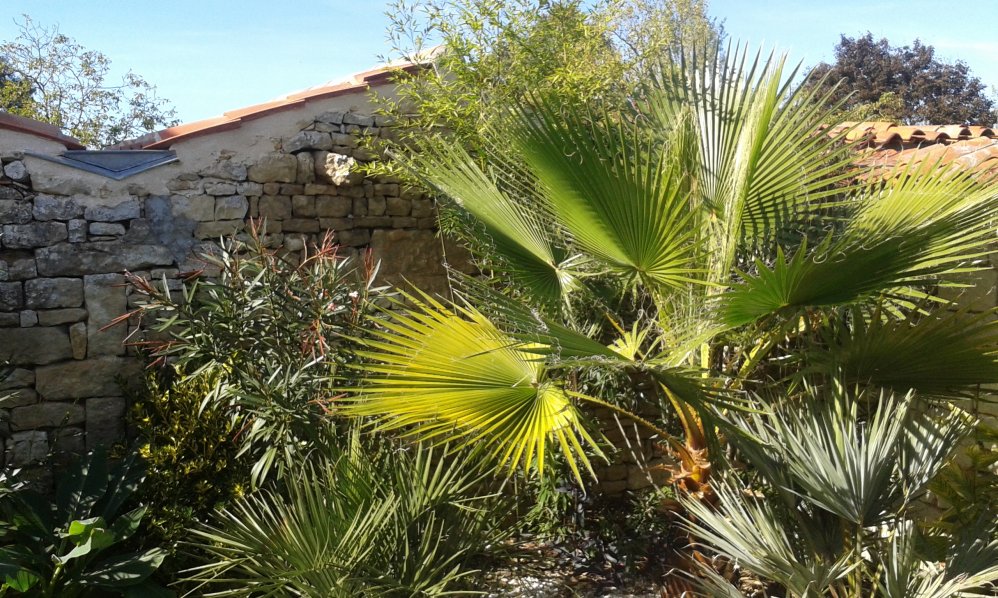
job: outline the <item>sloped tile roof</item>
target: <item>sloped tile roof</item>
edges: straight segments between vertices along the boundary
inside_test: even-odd
[[[54,125],[36,120],[0,111],[0,129],[5,129],[27,134],[61,143],[69,150],[84,150],[84,145],[78,140],[61,132],[60,128]]]
[[[829,134],[838,135],[844,133],[847,140],[856,142],[861,154],[859,165],[869,167],[875,176],[889,176],[888,171],[894,173],[902,169],[935,168],[949,166],[956,169],[975,172],[990,176],[998,175],[998,134],[992,128],[974,125],[956,125],[900,126],[890,122],[845,123],[829,130]]]
[[[349,94],[366,92],[371,85],[384,83],[400,70],[410,72],[420,68],[420,64],[407,62],[388,65],[355,74],[343,81],[330,82],[303,90],[272,101],[228,111],[221,116],[179,125],[148,134],[113,146],[107,149],[166,149],[178,141],[194,137],[237,128],[244,122],[260,118],[273,113],[300,107],[309,101]]]

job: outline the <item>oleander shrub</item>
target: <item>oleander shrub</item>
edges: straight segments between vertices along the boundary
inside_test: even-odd
[[[297,254],[268,248],[263,232],[254,227],[246,237],[225,240],[217,252],[204,255],[205,271],[189,274],[181,291],[172,293],[165,280],[160,283],[132,277],[132,283],[145,301],[132,315],[153,319],[154,338],[145,344],[155,364],[170,364],[176,374],[170,384],[194,384],[181,392],[192,392],[199,383],[204,394],[198,403],[192,398],[184,404],[213,414],[208,438],[216,436],[219,416],[228,418],[228,431],[238,447],[237,458],[250,464],[250,482],[255,488],[273,476],[282,476],[318,447],[339,442],[340,429],[328,415],[335,411],[334,398],[344,375],[343,366],[357,361],[354,338],[363,334],[357,326],[384,289],[373,284],[377,266],[364,257],[357,261],[342,257],[331,236]]]

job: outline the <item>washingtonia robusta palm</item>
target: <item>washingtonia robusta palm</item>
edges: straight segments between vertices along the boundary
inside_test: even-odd
[[[456,277],[457,306],[417,297],[368,344],[367,358],[377,364],[352,406],[354,413],[378,417],[382,426],[429,438],[455,438],[486,445],[503,464],[543,470],[550,450],[560,451],[579,478],[589,466],[585,446],[593,444],[578,407],[613,399],[585,395],[568,382],[568,372],[597,369],[622,371],[654,391],[643,396],[676,409],[686,438],[670,441],[692,480],[701,481],[708,470],[709,404],[738,402],[740,392],[773,385],[797,366],[818,377],[850,355],[858,376],[887,376],[870,358],[890,359],[890,341],[917,355],[970,326],[974,341],[933,355],[934,371],[954,372],[954,377],[934,384],[940,394],[998,380],[998,366],[988,351],[994,346],[996,329],[970,317],[939,324],[936,317],[905,318],[938,305],[925,290],[975,269],[991,238],[996,188],[946,169],[888,177],[857,177],[852,146],[821,131],[831,117],[820,98],[793,85],[782,60],[730,49],[687,56],[664,66],[625,102],[598,101],[572,106],[550,97],[533,97],[510,109],[491,152],[470,156],[460,145],[439,138],[427,141],[408,161],[412,169],[456,208],[469,214],[488,246],[499,290],[478,280]],[[593,301],[595,281],[611,280],[618,301],[598,304],[621,334],[610,340],[571,306]],[[922,370],[901,367],[889,382],[901,390],[928,381]],[[623,321],[636,312],[612,313],[614,305],[641,304],[640,317]],[[888,340],[873,342],[877,327],[891,331]],[[792,354],[800,349],[810,357],[806,365]]]

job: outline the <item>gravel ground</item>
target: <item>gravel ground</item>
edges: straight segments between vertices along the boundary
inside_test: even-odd
[[[575,580],[557,571],[549,574],[534,572],[527,574],[518,574],[509,570],[498,570],[488,576],[489,592],[485,595],[489,598],[661,598],[662,592],[651,580],[637,580],[622,587],[609,586],[605,584],[598,584],[584,580]]]

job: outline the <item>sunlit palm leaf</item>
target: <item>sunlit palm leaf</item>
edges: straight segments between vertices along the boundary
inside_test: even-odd
[[[362,356],[372,361],[361,366],[371,376],[348,409],[351,414],[376,417],[382,429],[405,429],[407,433],[424,439],[462,439],[465,444],[481,444],[501,463],[513,469],[519,466],[545,471],[546,454],[554,445],[563,454],[576,476],[581,477],[579,464],[592,471],[582,443],[595,444],[583,427],[576,408],[565,391],[545,376],[542,359],[525,348],[519,341],[499,330],[479,312],[471,308],[450,309],[424,295],[422,301],[409,297],[416,307],[380,323],[386,330],[374,331]]]
[[[501,176],[507,190],[500,189],[496,177],[484,171],[462,146],[454,141],[427,140],[409,160],[421,178],[470,213],[484,228],[495,249],[505,260],[504,265],[510,268],[517,279],[534,299],[546,302],[560,303],[575,284],[573,274],[561,266],[557,258],[560,252],[551,240],[551,226],[539,213],[539,207],[531,198],[537,193],[524,173],[496,153],[491,160],[493,173]],[[509,195],[509,191],[520,191],[514,198]]]
[[[647,90],[645,110],[665,136],[674,135],[685,111],[691,113],[698,142],[694,201],[709,213],[707,234],[712,238],[709,246],[715,255],[714,276],[723,279],[733,264],[737,248],[744,244],[754,245],[771,239],[783,228],[807,219],[821,199],[843,192],[837,184],[850,176],[853,150],[839,139],[819,133],[823,126],[834,122],[835,105],[800,86],[794,87],[795,70],[784,77],[784,58],[763,60],[761,52],[751,59],[747,48],[730,48],[722,55],[719,46],[696,53],[685,52],[679,62],[666,64]]]

